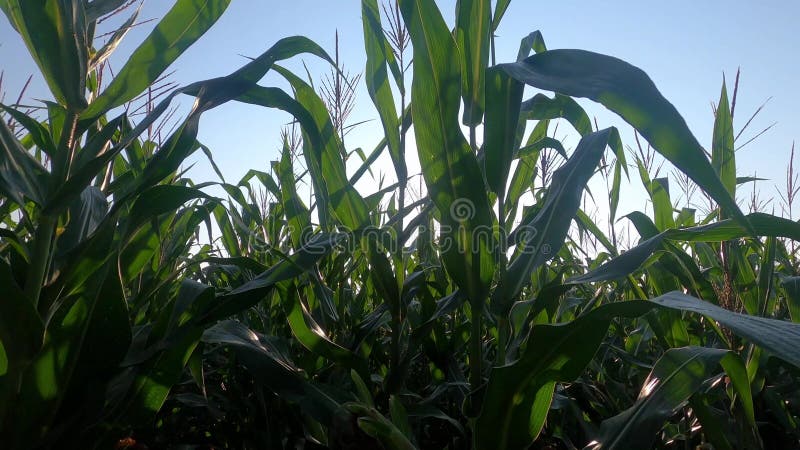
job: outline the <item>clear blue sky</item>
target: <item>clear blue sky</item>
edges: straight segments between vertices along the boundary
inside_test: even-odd
[[[764,195],[773,196],[775,183],[783,183],[791,145],[800,135],[800,94],[796,82],[799,72],[797,21],[800,17],[800,1],[763,2],[720,0],[657,2],[628,1],[551,1],[513,0],[497,34],[497,62],[513,61],[521,38],[537,28],[542,31],[549,48],[581,48],[616,56],[644,69],[683,115],[701,143],[709,146],[713,121],[710,103],[717,101],[724,72],[731,86],[737,66],[743,69],[735,123],[737,130],[766,97],[774,97],[751,127],[750,135],[773,122],[779,122],[772,130],[737,154],[739,176],[757,174],[772,181],[760,185]],[[332,52],[334,32],[339,29],[342,59],[349,71],[360,72],[364,65],[360,4],[358,0],[296,0],[289,2],[236,0],[213,29],[176,62],[174,80],[182,84],[228,73],[246,62],[240,55],[256,56],[281,37],[304,34]],[[214,151],[215,158],[229,181],[237,181],[250,167],[268,171],[268,162],[277,156],[280,126],[288,121],[288,116],[259,108],[228,104],[203,116],[200,139]],[[37,70],[6,20],[0,23],[0,69],[5,71],[6,104],[12,102],[28,75]],[[357,128],[348,138],[348,146],[371,149],[379,139],[377,121]],[[117,68],[154,24],[148,24],[131,31],[113,61]],[[600,126],[619,125],[625,143],[633,143],[633,131],[600,108],[590,107],[589,114],[596,116]],[[377,118],[363,85],[351,122]],[[140,19],[161,17],[172,1],[146,1]],[[199,179],[210,179],[214,176],[200,158],[193,159],[199,162],[190,174]],[[27,102],[49,95],[38,78],[27,95]],[[304,57],[316,79],[329,70],[312,57]],[[621,210],[642,208],[642,197],[631,194]],[[452,25],[454,0],[437,2]],[[278,78],[268,76],[261,84],[284,86]],[[287,65],[304,75],[300,58]]]

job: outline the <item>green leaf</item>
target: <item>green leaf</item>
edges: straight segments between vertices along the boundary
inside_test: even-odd
[[[52,157],[56,152],[56,146],[50,134],[45,126],[32,117],[23,113],[16,109],[0,104],[0,107],[27,130],[31,139],[38,148],[46,154]]]
[[[322,146],[312,146],[304,141],[304,154],[309,163],[308,168],[315,183],[315,188],[325,189],[336,217],[347,227],[352,231],[370,225],[369,213],[365,201],[350,183],[347,177],[345,164],[343,158],[342,144],[338,137],[325,104],[312,87],[290,72],[282,68],[276,68],[278,72],[287,79],[294,89],[297,102],[307,111],[313,122],[301,122],[304,132],[310,125],[312,131],[318,134],[322,140]]]
[[[9,371],[22,369],[30,362],[41,348],[44,337],[44,325],[31,300],[26,297],[22,289],[14,279],[11,266],[0,258],[0,280],[4,288],[4,299],[0,304],[0,341],[2,341],[8,363]],[[0,396],[6,388],[10,388],[10,377],[0,378]],[[0,409],[0,416],[2,416],[2,409]]]
[[[359,427],[363,432],[379,441],[383,448],[390,450],[415,450],[416,448],[396,425],[381,414],[378,410],[354,403],[348,403],[343,406],[349,411],[357,416],[357,423]]]
[[[666,177],[662,178],[657,178],[652,181],[648,189],[653,205],[656,227],[660,230],[664,230],[674,228],[675,224],[673,216],[673,207],[669,192],[669,179]]]
[[[575,100],[570,97],[563,95],[557,93],[552,99],[543,94],[537,94],[532,98],[523,102],[521,108],[523,117],[527,120],[538,120],[562,118],[569,122],[582,137],[592,132],[592,126],[588,115],[585,111]],[[501,65],[497,70],[503,70]]]
[[[141,226],[159,215],[174,211],[189,201],[199,199],[213,199],[209,196],[198,189],[177,185],[158,185],[150,188],[142,192],[133,203],[128,214],[128,220],[124,229],[123,236],[127,238]]]
[[[45,195],[44,191],[49,183],[49,175],[42,165],[33,158],[19,142],[4,121],[0,121],[0,193],[15,202],[20,206],[24,206],[26,198],[40,205],[44,202]]]
[[[356,354],[349,350],[336,344],[327,337],[322,329],[310,314],[297,293],[296,287],[292,285],[286,290],[281,289],[285,301],[284,305],[291,330],[298,342],[311,352],[324,357],[339,365],[343,366],[358,372],[362,379],[370,377],[367,362]]]
[[[58,252],[63,253],[75,248],[92,235],[98,228],[105,218],[108,211],[108,203],[105,196],[99,188],[89,185],[73,203],[69,208],[69,214],[70,218],[63,233],[59,237],[58,242]]]
[[[112,330],[113,339],[104,338],[100,343],[87,341],[87,337],[96,336],[94,332],[103,327],[97,320],[108,320],[118,325],[119,313],[111,317],[103,317],[109,310],[122,311],[126,309],[118,279],[107,265],[94,273],[79,289],[73,290],[75,296],[69,306],[56,311],[49,321],[44,345],[28,368],[20,388],[20,402],[27,407],[6,424],[20,442],[37,442],[53,427],[53,420],[74,384],[86,381],[74,378],[76,371],[80,373],[80,362],[93,361],[88,353],[97,350],[98,355],[105,354],[113,361],[113,353],[117,354],[119,362],[128,346],[125,324],[121,328]],[[125,320],[126,313],[120,315]]]
[[[334,414],[339,408],[339,404],[332,398],[303,376],[302,371],[296,367],[281,349],[281,343],[278,338],[260,335],[238,322],[231,320],[226,320],[207,330],[202,337],[204,342],[223,345],[233,348],[242,362],[254,376],[257,382],[263,385],[283,398],[300,405],[302,409],[317,420],[326,425],[332,424]]]
[[[796,344],[800,338],[800,325],[788,322],[734,313],[687,295],[674,291],[648,301],[626,301],[602,305],[568,323],[552,325],[546,324],[533,326],[527,337],[527,343],[547,343],[547,345],[527,345],[517,361],[510,364],[492,369],[484,397],[483,408],[475,426],[477,450],[526,448],[538,435],[542,428],[529,428],[533,402],[529,397],[553,381],[564,382],[571,381],[578,377],[592,358],[606,334],[611,320],[616,317],[637,318],[656,308],[665,308],[704,314],[778,357],[800,368],[800,349]],[[737,388],[741,393],[745,390],[742,371],[732,365],[725,368],[736,377]],[[747,399],[742,398],[749,416],[751,409]],[[542,419],[535,424],[544,424]]]
[[[86,119],[92,119],[101,115],[109,110],[133,99],[159,78],[168,67],[206,32],[219,18],[229,5],[230,0],[177,0],[173,7],[166,14],[145,40],[139,45],[102,94],[83,112],[82,117]]]
[[[751,232],[743,227],[740,222],[728,219],[707,225],[682,229],[670,229],[652,237],[626,252],[597,268],[577,277],[569,279],[567,283],[576,284],[609,280],[626,276],[635,272],[661,245],[664,240],[696,242],[706,242],[725,241],[751,236]],[[757,236],[778,237],[784,237],[800,241],[800,224],[791,220],[763,213],[755,213],[745,216]]]
[[[202,318],[201,322],[212,322],[227,317],[251,307],[263,299],[267,294],[278,282],[290,279],[314,268],[317,262],[332,251],[335,245],[344,243],[348,236],[342,233],[332,234],[321,233],[310,238],[307,244],[286,259],[274,265],[254,279],[240,286],[228,293],[218,296],[215,304]]]
[[[140,3],[135,12],[113,32],[106,42],[98,51],[91,55],[91,56],[88,66],[90,72],[93,70],[111,56],[111,54],[115,51],[129,31],[134,25],[143,4],[144,3]],[[88,8],[87,13],[88,19],[91,21],[92,8]]]
[[[800,323],[800,277],[795,276],[793,277],[786,277],[781,280],[781,285],[785,293],[785,299],[791,320],[796,323]]]
[[[711,158],[713,167],[730,196],[735,199],[735,192],[737,184],[734,141],[734,134],[730,107],[728,101],[728,95],[724,80],[722,89],[717,107],[713,133],[712,154]],[[722,214],[721,218],[726,218],[727,214]]]
[[[702,314],[714,319],[735,333],[770,352],[775,356],[795,366],[800,368],[800,348],[796,345],[800,336],[800,325],[786,321],[770,319],[731,312],[722,308],[676,291],[663,295],[652,300],[652,302],[665,307]]]
[[[95,21],[99,18],[112,12],[123,6],[128,0],[94,0],[90,2],[87,1],[86,10],[87,17],[89,22]]]
[[[456,22],[455,35],[462,60],[462,96],[464,100],[463,124],[469,126],[480,125],[485,107],[485,74],[489,59],[491,16],[491,0],[459,0],[456,4]]]
[[[81,111],[87,104],[84,96],[87,71],[89,42],[86,31],[87,27],[83,1],[43,0],[3,0],[5,12],[12,25],[19,33],[42,74],[55,99],[64,106],[73,111]]]
[[[737,354],[729,350],[700,347],[685,347],[667,350],[655,364],[643,385],[638,398],[632,407],[602,423],[598,436],[587,448],[604,449],[650,448],[661,427],[695,393],[703,386],[704,382],[717,374],[717,366],[722,365],[739,395],[751,425],[755,424],[751,392],[749,382],[744,364]]]
[[[501,65],[513,77],[534,87],[577,97],[587,97],[602,104],[619,115],[641,133],[654,148],[707,192],[724,208],[728,210],[751,232],[750,226],[709,162],[703,149],[678,112],[661,94],[648,76],[641,70],[619,59],[582,50],[551,50],[528,58],[521,62]]]
[[[502,278],[492,297],[491,311],[501,317],[506,317],[515,298],[526,284],[530,282],[531,275],[536,268],[555,255],[562,245],[569,229],[573,218],[577,213],[585,186],[593,174],[612,136],[617,133],[616,129],[609,128],[588,135],[582,138],[571,158],[554,173],[552,182],[541,210],[530,222],[522,224],[516,233],[519,252],[518,256],[510,261],[507,272]]]
[[[410,34],[414,50],[412,98],[416,140],[420,163],[429,194],[441,214],[442,222],[441,240],[443,244],[442,259],[449,274],[475,305],[484,303],[493,274],[495,263],[490,247],[492,215],[477,158],[462,134],[458,120],[461,91],[461,74],[458,48],[435,3],[429,0],[402,0],[399,5]]]
[[[540,31],[536,30],[521,40],[518,54],[517,61],[521,61],[528,57],[532,50],[536,53],[541,53],[547,50],[543,37]]]
[[[277,171],[280,181],[280,199],[283,206],[291,239],[294,248],[298,248],[303,245],[307,237],[312,231],[310,214],[308,209],[299,196],[296,190],[291,151],[285,142],[280,162],[277,166]]]
[[[214,288],[189,280],[183,280],[170,312],[161,313],[147,340],[157,352],[134,368],[134,378],[119,406],[117,423],[129,426],[133,424],[143,425],[151,421],[163,405],[171,389],[181,378],[190,358],[201,339],[204,327],[198,324],[199,315],[214,301]]]
[[[510,167],[515,154],[516,135],[520,114],[520,105],[524,89],[524,85],[513,79],[497,68],[490,68],[486,74],[486,115],[484,129],[485,172],[487,183],[493,191],[504,197]]]
[[[648,302],[639,301],[604,305],[569,323],[556,325],[537,325],[532,328],[527,339],[528,344],[516,362],[503,366],[492,368],[484,397],[484,403],[474,429],[476,434],[475,443],[476,450],[505,449],[525,449],[538,436],[544,423],[544,416],[533,421],[537,427],[530,427],[532,409],[536,398],[552,398],[546,391],[554,388],[554,381],[571,381],[579,376],[592,358],[607,332],[610,321],[617,316],[638,317],[653,308]],[[538,415],[546,416],[547,408],[541,408]]]
[[[377,0],[362,0],[362,18],[365,47],[367,59],[364,77],[368,92],[377,110],[381,120],[385,137],[398,180],[402,182],[408,178],[407,169],[404,152],[401,146],[399,124],[387,71],[387,66],[394,57],[388,46],[381,22],[381,18]]]
[[[492,31],[496,31],[498,27],[501,20],[510,4],[511,0],[497,0],[494,13],[492,20]]]

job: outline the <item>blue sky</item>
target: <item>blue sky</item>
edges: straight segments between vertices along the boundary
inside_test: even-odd
[[[711,103],[717,101],[724,72],[731,88],[737,67],[743,69],[734,126],[738,130],[753,111],[769,97],[773,97],[741,141],[775,121],[778,125],[737,154],[739,176],[756,174],[771,180],[760,184],[764,196],[774,196],[774,185],[783,183],[791,143],[800,136],[800,95],[795,82],[800,71],[796,23],[800,15],[800,1],[760,2],[721,0],[657,2],[627,1],[544,1],[513,0],[497,34],[497,62],[513,61],[521,38],[537,28],[542,31],[549,48],[581,48],[619,57],[645,70],[663,93],[683,115],[702,144],[710,145],[713,122]],[[351,72],[361,72],[364,64],[360,4],[358,0],[295,0],[291,2],[235,0],[215,27],[175,63],[173,80],[181,84],[226,74],[247,62],[240,55],[256,56],[282,37],[303,34],[332,52],[334,32],[339,29],[342,61]],[[215,159],[230,182],[235,181],[251,168],[268,170],[269,162],[277,157],[280,127],[289,120],[288,115],[255,107],[229,104],[204,115],[199,138],[214,151]],[[0,69],[5,71],[6,104],[12,102],[28,75],[37,71],[21,43],[5,19],[0,22]],[[380,140],[377,121],[356,128],[347,138],[348,148],[359,146],[368,151]],[[601,108],[582,102],[601,127],[618,125],[625,143],[633,144],[633,130]],[[132,30],[112,61],[117,69],[154,23]],[[377,118],[362,84],[351,122]],[[286,65],[304,76],[302,61],[306,61],[317,82],[328,69],[312,57],[293,60]],[[162,16],[172,2],[146,1],[140,20]],[[644,201],[635,179],[621,210],[642,208]],[[41,80],[36,79],[28,93],[26,103],[49,96]],[[201,158],[194,158],[198,163],[190,174],[199,179],[213,179],[213,174]],[[437,2],[452,25],[454,0]],[[278,77],[268,76],[261,84],[285,86]],[[578,140],[568,137],[566,147],[573,147]],[[748,194],[742,191],[740,201]]]

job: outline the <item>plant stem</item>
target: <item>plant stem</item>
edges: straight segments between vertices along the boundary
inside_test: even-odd
[[[41,214],[34,236],[34,251],[25,285],[25,293],[32,302],[35,308],[38,308],[42,286],[46,280],[46,276],[51,260],[51,249],[58,221],[58,215]],[[66,181],[74,154],[75,135],[79,115],[73,111],[68,111],[58,148],[56,153],[53,157],[53,184],[50,188],[54,191]]]
[[[472,315],[471,320],[470,351],[469,359],[470,361],[470,372],[469,379],[471,391],[475,391],[482,383],[482,319],[483,305],[486,299],[484,298],[471,298]],[[477,152],[476,134],[476,125],[470,125],[470,145],[474,153]],[[479,405],[472,405],[475,408]]]

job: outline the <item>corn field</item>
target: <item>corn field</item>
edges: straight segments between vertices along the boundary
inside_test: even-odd
[[[139,10],[128,0],[0,0],[0,8],[36,63],[52,97],[33,110],[17,102],[0,106],[0,448],[448,449],[764,449],[800,447],[800,258],[800,222],[762,211],[754,197],[746,209],[750,178],[737,177],[733,97],[724,82],[715,109],[712,146],[705,149],[644,71],[617,58],[582,50],[548,49],[540,31],[522,37],[517,60],[496,62],[494,37],[511,0],[458,0],[454,23],[447,23],[434,0],[361,0],[364,66],[352,73],[342,69],[338,55],[301,36],[285,37],[225,76],[176,87],[164,79],[174,61],[206,33],[224,13],[231,0],[178,0],[113,75],[106,62],[136,21]],[[203,151],[211,161],[236,150],[205,147],[197,139],[202,114],[237,102],[283,111],[293,125],[273,132],[283,151],[271,167],[255,167],[237,183],[190,179],[182,169],[188,157]],[[347,121],[358,82],[366,84],[381,142],[349,142]],[[641,180],[653,209],[616,217],[625,180]],[[590,99],[619,116],[631,129],[601,128],[575,99]],[[331,64],[321,85],[280,65],[298,57]],[[375,170],[382,154],[391,159],[391,181],[367,192],[354,186]],[[584,208],[588,183],[604,186],[610,207],[606,218]],[[674,167],[685,197],[652,167],[656,154]],[[573,149],[555,137],[558,125],[581,137]],[[194,106],[182,118],[173,114],[177,97],[191,98]],[[267,72],[283,77],[290,89],[260,84]],[[786,197],[790,207],[799,189],[790,168]],[[420,160],[421,176],[409,173],[409,151]],[[691,191],[705,200],[704,211],[688,204]],[[110,15],[124,18],[117,29],[102,28]],[[629,151],[622,137],[635,139],[638,151]]]

